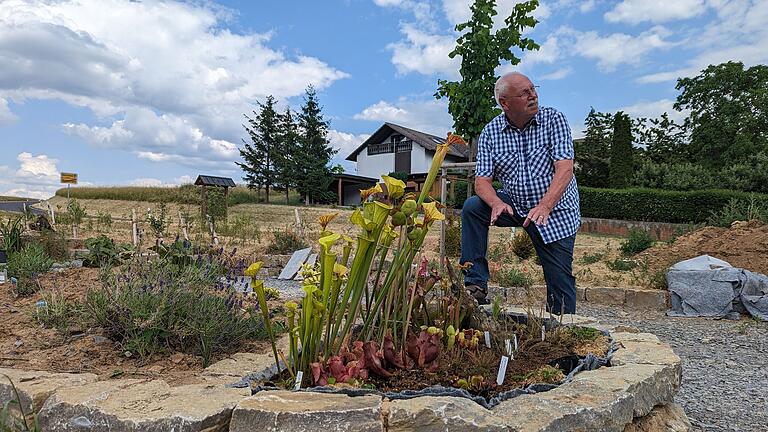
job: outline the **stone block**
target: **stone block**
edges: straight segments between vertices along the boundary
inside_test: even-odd
[[[650,341],[636,341],[624,339],[620,341],[622,348],[616,351],[611,360],[612,366],[621,366],[629,364],[677,365],[680,365],[681,361],[679,356],[675,354],[669,344]],[[646,337],[650,340],[655,335],[651,335]],[[642,332],[637,335],[643,335]]]
[[[641,310],[666,310],[667,308],[669,292],[661,290],[658,290],[625,289],[625,305],[629,308]]]
[[[250,375],[252,379],[268,379],[277,372],[274,355],[269,347],[265,347],[266,351],[262,353],[236,353],[229,357],[213,364],[204,369],[202,376],[208,378],[228,377],[238,379],[247,375]],[[276,341],[277,349],[287,353],[289,349],[289,339],[287,335],[284,335]]]
[[[421,397],[412,399],[385,401],[384,410],[387,420],[387,432],[399,432],[414,431],[425,432],[458,431],[468,432],[481,431],[507,431],[507,427],[503,425],[501,420],[489,410],[467,398],[440,396],[442,397]]]
[[[264,255],[262,259],[263,266],[269,268],[278,268],[282,269],[289,261],[292,255]]]
[[[627,342],[635,342],[658,343],[662,343],[656,335],[649,333],[618,331],[619,330],[625,330],[614,327],[610,330],[611,336],[614,340],[616,342],[622,343]]]
[[[686,432],[690,431],[692,426],[683,409],[677,404],[672,403],[655,407],[650,413],[645,416],[637,418],[625,428],[623,432]]]
[[[264,391],[241,401],[233,411],[229,432],[271,431],[276,432],[308,432],[312,431],[335,432],[349,431],[362,432],[375,431],[379,432],[385,430],[381,412],[382,402],[381,397],[372,395],[352,397],[341,394],[328,394],[308,392],[272,391]]]
[[[162,431],[227,431],[232,411],[239,401],[250,395],[250,389],[227,388],[222,385],[200,384],[172,387],[163,381],[118,380],[97,382],[77,387],[60,388],[48,398],[38,417],[41,430],[66,432],[73,431],[111,432]]]
[[[625,289],[621,288],[607,287],[587,287],[585,295],[586,301],[592,303],[596,303],[604,305],[619,306],[623,305],[625,301]]]
[[[0,368],[0,408],[11,400],[15,400],[16,396],[7,378],[1,375],[7,376],[13,383],[19,393],[21,407],[25,413],[36,413],[41,409],[46,399],[58,389],[62,387],[77,386],[97,381],[98,377],[91,373],[80,374],[56,373],[41,371],[33,371],[5,368]]]

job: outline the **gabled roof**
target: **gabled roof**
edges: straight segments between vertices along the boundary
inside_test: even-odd
[[[213,186],[224,187],[235,187],[235,182],[231,178],[214,176],[204,175],[199,175],[196,180],[194,184],[197,185]]]
[[[393,133],[399,133],[427,150],[435,151],[438,144],[445,144],[445,138],[440,137],[415,130],[391,123],[387,122],[382,126],[347,157],[346,160],[352,161],[356,161],[358,154],[369,145],[380,143]],[[465,145],[454,145],[449,146],[448,154],[460,158],[466,159],[469,155],[469,148]]]

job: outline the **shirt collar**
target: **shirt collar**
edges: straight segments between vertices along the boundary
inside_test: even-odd
[[[521,129],[518,128],[510,123],[503,111],[500,116],[502,117],[502,130],[510,129],[518,132],[522,132],[526,130],[531,126],[537,126],[541,123],[539,118],[542,112],[541,106],[535,116]]]

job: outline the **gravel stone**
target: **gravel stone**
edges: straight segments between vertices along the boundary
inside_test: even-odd
[[[768,323],[743,317],[740,321],[719,320],[708,318],[690,318],[668,317],[661,311],[636,311],[612,307],[580,303],[577,308],[579,314],[596,317],[604,324],[620,324],[657,335],[662,342],[668,343],[681,358],[683,367],[683,383],[674,401],[683,407],[695,431],[768,431],[768,327]]]

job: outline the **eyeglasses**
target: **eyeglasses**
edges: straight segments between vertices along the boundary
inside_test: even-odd
[[[527,99],[536,94],[537,94],[537,90],[541,87],[537,85],[533,85],[519,94],[514,96],[515,97],[523,97]]]

